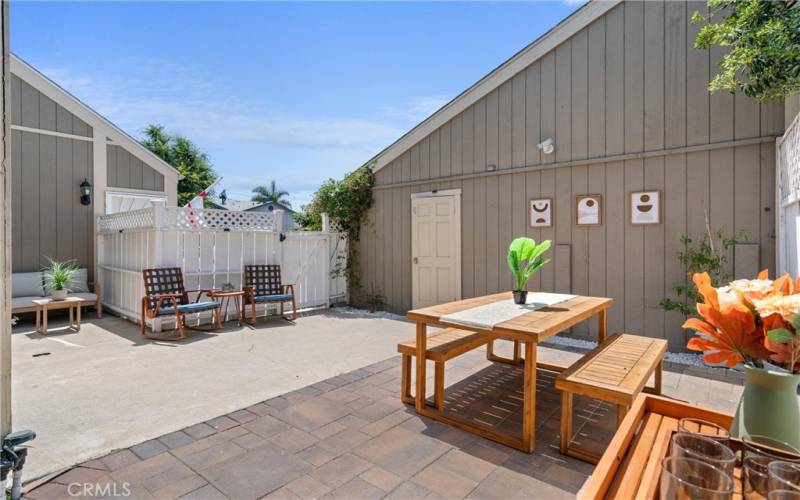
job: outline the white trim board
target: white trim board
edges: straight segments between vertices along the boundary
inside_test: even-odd
[[[459,188],[455,189],[451,189],[414,193],[411,194],[411,198],[423,198],[427,197],[448,196],[452,196],[456,195],[460,197],[462,190]]]
[[[9,127],[13,130],[52,136],[69,139],[85,141],[90,142],[94,142],[94,138],[91,136],[83,136],[48,130],[18,125],[12,125]]]
[[[591,0],[547,32],[463,92],[364,164],[364,166],[374,164],[373,171],[376,172],[457,115],[523,70],[619,4],[623,0]]]
[[[115,145],[121,146],[137,156],[149,166],[175,183],[183,177],[177,170],[157,156],[115,125],[37,70],[14,54],[11,54],[10,61],[11,72],[40,92],[48,97],[91,126],[95,129],[94,136],[103,135],[109,137]]]

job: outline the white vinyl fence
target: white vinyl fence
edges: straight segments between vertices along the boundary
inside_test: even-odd
[[[793,121],[782,137],[777,140],[776,157],[778,179],[776,192],[777,204],[777,241],[778,265],[777,274],[789,273],[793,276],[800,276],[800,252],[798,234],[800,223],[800,114]]]
[[[294,284],[298,308],[325,307],[336,301],[345,299],[347,286],[342,273],[332,273],[344,259],[347,243],[335,232],[281,232],[282,211],[260,213],[169,207],[157,203],[148,208],[98,217],[97,260],[102,301],[104,306],[137,323],[141,315],[141,299],[144,293],[142,269],[159,267],[182,267],[186,289],[193,290],[204,288],[221,288],[226,282],[241,290],[244,264],[280,264],[283,283]],[[258,315],[263,314],[275,305],[262,305]],[[229,317],[235,317],[235,308],[233,302],[229,306]],[[202,322],[206,318],[195,315],[192,321]],[[155,320],[151,326],[157,330],[162,326]]]

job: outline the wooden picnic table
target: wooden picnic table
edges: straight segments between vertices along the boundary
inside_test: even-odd
[[[415,405],[417,413],[529,453],[535,450],[536,367],[559,372],[568,367],[553,364],[537,363],[537,346],[539,342],[558,334],[596,315],[598,319],[598,341],[603,343],[606,333],[606,311],[614,303],[612,298],[578,296],[557,304],[532,311],[496,325],[489,330],[441,320],[446,315],[499,301],[512,300],[511,292],[489,295],[409,311],[405,317],[416,322],[416,384]],[[524,400],[521,438],[448,412],[446,408],[441,411],[429,406],[426,399],[426,371],[427,325],[452,327],[473,331],[487,335],[490,342],[497,339],[509,339],[525,345],[524,370]],[[489,359],[496,361],[510,361],[491,355]]]

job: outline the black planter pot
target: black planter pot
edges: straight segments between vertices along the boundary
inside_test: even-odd
[[[527,291],[513,291],[513,296],[515,304],[519,304],[522,305],[526,303]]]

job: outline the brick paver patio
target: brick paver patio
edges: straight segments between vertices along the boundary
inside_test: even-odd
[[[37,499],[83,496],[110,496],[128,493],[131,498],[364,498],[534,498],[573,498],[594,466],[559,454],[559,397],[553,386],[553,372],[539,371],[537,394],[537,449],[532,456],[421,417],[399,400],[399,357],[395,357],[219,417],[76,466],[27,492],[27,497]],[[487,363],[484,350],[478,350],[454,360],[448,368],[447,406],[492,425],[518,429],[517,400],[521,407],[521,368]],[[583,446],[603,449],[613,432],[615,408],[590,399],[576,398],[575,439]],[[681,374],[665,372],[665,392],[681,393]],[[544,348],[546,361],[569,361],[578,355]],[[738,392],[727,388],[731,403],[738,398]],[[700,384],[689,381],[696,397]]]

